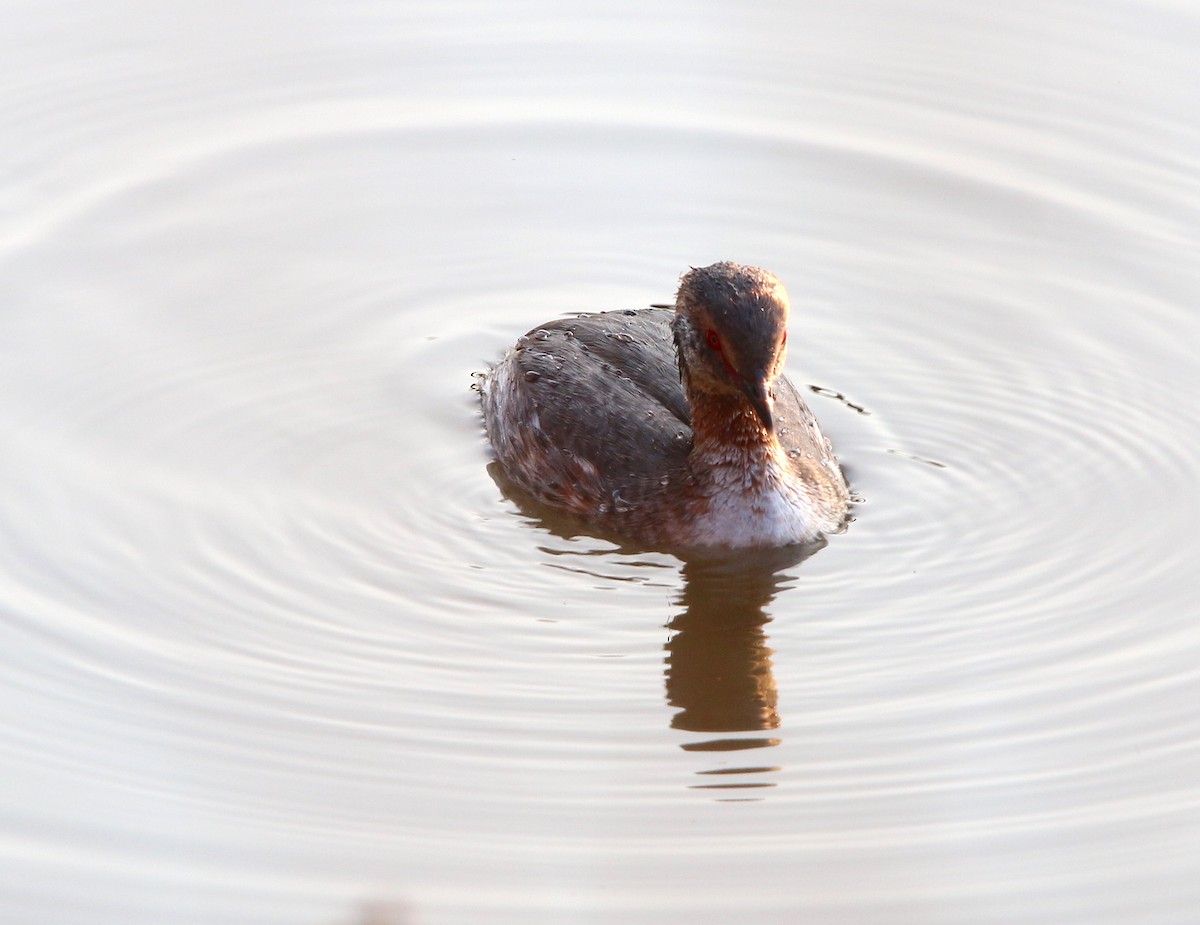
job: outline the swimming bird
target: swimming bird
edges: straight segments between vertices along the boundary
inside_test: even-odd
[[[649,546],[670,548],[775,547],[806,542],[842,526],[849,502],[848,486],[831,446],[799,392],[783,373],[790,302],[781,280],[761,268],[721,262],[683,274],[673,309],[663,307],[585,314],[548,321],[522,336],[485,378],[482,389],[484,421],[491,445],[507,479],[536,501],[570,513],[597,528]]]

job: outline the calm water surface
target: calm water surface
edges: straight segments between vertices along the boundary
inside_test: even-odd
[[[341,3],[180,5],[13,2],[1,13],[3,173],[0,200],[0,919],[7,923],[326,925],[673,923],[1178,925],[1200,906],[1200,639],[1194,577],[1200,260],[1200,12],[1188,3],[840,4]],[[763,264],[787,281],[794,299],[790,375],[804,384],[861,497],[852,526],[821,549],[693,560],[615,545],[507,500],[490,476],[472,379],[521,332],[557,314],[669,302],[681,270],[721,259]]]

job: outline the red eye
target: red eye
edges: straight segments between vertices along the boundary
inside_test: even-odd
[[[709,347],[716,351],[721,351],[721,342],[719,337],[715,330],[709,329],[706,334],[706,340]]]

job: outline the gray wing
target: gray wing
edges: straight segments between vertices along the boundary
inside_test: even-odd
[[[813,488],[820,486],[818,493],[830,504],[844,503],[849,494],[844,477],[833,450],[831,442],[821,431],[815,416],[791,381],[785,376],[781,376],[774,385],[775,400],[774,409],[777,436],[792,462],[793,469]]]
[[[661,480],[685,468],[692,441],[689,410],[680,382],[671,330],[673,310],[650,310],[593,314],[552,321],[530,332],[502,362],[513,367],[496,387],[509,390],[507,411],[484,402],[492,441],[511,478],[534,495],[588,514],[596,504],[637,502],[661,490]],[[518,418],[527,435],[497,439],[496,430],[512,429]]]

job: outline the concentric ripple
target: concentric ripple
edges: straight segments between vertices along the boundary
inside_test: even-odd
[[[6,297],[0,327],[0,575],[3,727],[0,862],[3,919],[96,922],[349,922],[389,907],[444,922],[890,922],[1173,923],[1196,907],[1200,677],[1190,564],[1200,432],[1195,419],[1200,154],[1194,16],[1172,4],[1040,10],[837,8],[617,11],[577,19],[520,4],[495,13],[405,5],[300,9],[287,18],[254,4],[210,14],[23,10],[1,42],[20,85],[0,102],[10,176],[0,230]],[[619,545],[507,497],[492,477],[472,379],[532,325],[561,314],[669,303],[684,268],[726,258],[768,265],[792,291],[791,369],[839,452],[859,500],[848,530],[808,549],[688,558]]]

